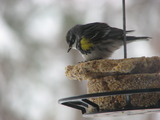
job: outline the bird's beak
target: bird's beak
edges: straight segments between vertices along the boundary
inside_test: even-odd
[[[68,52],[72,49],[71,48],[70,46],[67,52]]]

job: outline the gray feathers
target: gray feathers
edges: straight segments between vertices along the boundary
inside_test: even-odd
[[[86,61],[91,60],[98,59],[102,59],[110,57],[111,54],[116,50],[120,48],[123,44],[123,40],[124,34],[123,30],[118,28],[112,27],[105,23],[101,23],[95,22],[97,23],[92,23],[81,25],[77,25],[70,29],[68,33],[67,34],[67,42],[69,45],[69,47],[72,47],[72,45],[76,45],[76,49],[81,53],[83,57]],[[81,49],[81,42],[82,38],[88,39],[89,43],[93,43],[93,45],[92,49],[85,51]],[[126,36],[127,43],[129,43],[136,40],[146,40],[151,38],[149,37],[142,37],[130,36]],[[133,30],[129,30],[125,33],[133,32]]]

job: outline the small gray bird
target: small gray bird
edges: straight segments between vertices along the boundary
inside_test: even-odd
[[[120,48],[123,44],[124,33],[122,29],[111,27],[107,24],[106,23],[102,23],[94,22],[96,23],[92,23],[81,25],[76,25],[69,30],[66,37],[66,40],[69,46],[68,53],[71,49],[75,49],[79,51],[84,59],[87,61],[101,59],[107,58],[111,56],[114,51]],[[128,43],[132,42],[136,40],[144,39],[148,39],[151,37],[140,37],[130,36],[126,36],[126,42]],[[126,33],[131,32],[133,31],[126,31]]]

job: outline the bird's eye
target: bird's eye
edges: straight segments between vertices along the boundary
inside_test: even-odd
[[[67,43],[70,44],[72,37],[71,39],[72,34],[71,36],[71,31],[68,31],[66,38]]]
[[[76,37],[75,35],[72,35],[71,39],[71,43],[74,44]]]

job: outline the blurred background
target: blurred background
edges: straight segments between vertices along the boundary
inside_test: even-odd
[[[122,0],[0,0],[0,120],[84,120],[89,118],[83,118],[80,111],[69,108],[58,104],[58,99],[86,93],[86,85],[85,81],[81,82],[68,80],[65,76],[65,66],[75,64],[83,60],[81,56],[78,52],[73,50],[69,53],[67,53],[68,45],[66,44],[65,37],[68,30],[69,29],[76,24],[81,24],[93,22],[106,22],[112,26],[122,28]],[[127,30],[137,30],[132,35],[142,36],[145,35],[153,38],[149,41],[138,41],[127,45],[128,51],[128,57],[153,56],[160,56],[160,33],[159,29],[160,23],[160,0],[126,0],[127,26]],[[160,120],[160,113],[156,113],[149,115],[142,115],[101,118],[100,119],[94,118],[94,120],[108,119],[109,120],[153,120]],[[123,58],[123,46],[121,49],[117,50],[111,58],[114,59],[118,59]]]

